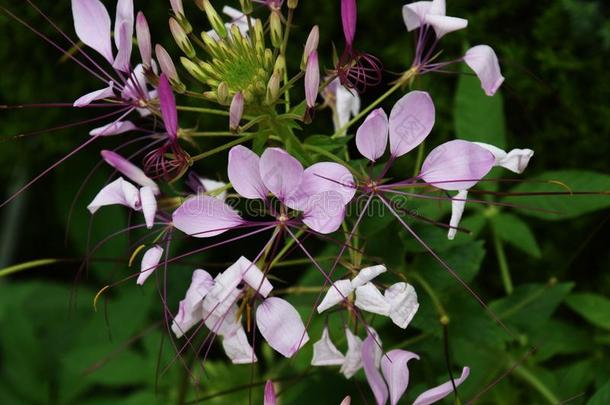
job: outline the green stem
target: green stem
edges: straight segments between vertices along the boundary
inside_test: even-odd
[[[270,264],[269,269],[273,268],[291,248],[295,242],[295,238],[291,238],[274,258]],[[301,236],[303,235],[304,231],[300,230],[295,235],[297,239]]]
[[[510,273],[510,271],[503,243],[497,232],[493,228],[493,236],[494,246],[498,262],[498,265],[500,269],[502,282],[507,295],[511,295],[514,289]]]
[[[208,108],[195,107],[187,106],[177,106],[177,110],[180,111],[193,112],[197,112],[215,115],[228,116],[229,116],[229,112],[228,111],[212,109]]]
[[[539,380],[533,373],[523,366],[513,369],[514,375],[520,378],[531,386],[535,389],[551,404],[558,404],[561,402],[542,381]]]
[[[256,134],[249,134],[227,143],[223,145],[198,155],[196,155],[191,158],[193,162],[195,162],[203,159],[225,150],[253,139],[256,137]]]
[[[417,176],[419,173],[420,167],[422,163],[424,155],[425,147],[425,141],[421,143],[420,144],[417,150],[417,155],[414,170],[413,177]]]
[[[197,131],[193,132],[188,132],[187,135],[194,137],[236,137],[240,136],[240,134],[232,133],[234,132],[224,131],[208,131],[200,132]],[[242,133],[241,135],[246,135]]]
[[[19,272],[33,268],[45,266],[51,264],[57,263],[61,261],[60,259],[56,259],[50,258],[52,259],[41,259],[19,264],[13,265],[0,270],[0,277],[2,277]]]
[[[448,314],[435,292],[428,282],[421,276],[417,273],[413,272],[410,274],[411,278],[418,282],[430,297],[441,319],[448,319]]]

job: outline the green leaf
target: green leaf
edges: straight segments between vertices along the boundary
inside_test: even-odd
[[[482,142],[491,144],[501,148],[505,148],[506,142],[505,118],[503,108],[503,100],[501,94],[498,93],[492,97],[486,96],[482,89],[479,81],[476,76],[472,75],[462,74],[458,82],[457,91],[454,103],[454,120],[456,136],[461,139],[472,141]]]
[[[566,303],[571,309],[579,314],[592,324],[601,328],[610,330],[610,300],[600,295],[589,293],[580,293],[576,294],[572,294],[566,298]]]
[[[500,213],[491,218],[494,230],[502,240],[530,255],[536,258],[540,258],[541,254],[539,246],[532,231],[527,224],[516,215],[507,213]]]
[[[602,388],[597,391],[594,395],[587,403],[587,405],[607,405],[610,401],[610,382],[607,382]]]
[[[336,152],[342,150],[353,137],[354,136],[347,136],[335,138],[325,135],[313,135],[305,138],[305,144],[313,145],[326,150],[330,152]]]
[[[584,192],[610,192],[610,176],[596,172],[576,170],[566,170],[564,171],[549,171],[533,178],[533,182],[525,182],[512,189],[511,193],[535,193],[546,192],[567,193],[563,195],[519,196],[505,198],[505,202],[514,203],[530,207],[555,212],[542,212],[516,208],[520,213],[547,220],[559,220],[573,218],[605,208],[610,207],[610,195],[578,195],[568,193]],[[564,184],[568,189],[558,183]]]

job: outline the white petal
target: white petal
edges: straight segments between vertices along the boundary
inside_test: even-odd
[[[178,313],[173,320],[171,329],[178,339],[193,326],[202,320],[202,316],[201,305],[202,301],[214,285],[212,277],[204,270],[198,269],[193,272],[191,283],[185,295],[184,299],[180,301]]]
[[[534,156],[534,151],[530,149],[513,149],[507,153],[503,150],[493,145],[477,142],[475,143],[491,152],[495,158],[495,165],[509,170],[515,173],[520,174],[524,172],[528,165],[530,160]]]
[[[357,336],[353,334],[349,328],[346,328],[345,331],[348,345],[348,349],[345,358],[344,362],[340,370],[343,375],[348,379],[352,377],[356,372],[362,368],[362,340]]]
[[[425,22],[431,26],[432,26],[435,31],[437,39],[438,39],[451,32],[463,29],[468,26],[468,21],[465,19],[455,17],[436,15],[429,14],[425,16],[426,21]]]
[[[451,205],[452,207],[452,211],[450,220],[450,224],[451,227],[448,232],[448,239],[453,240],[457,233],[457,227],[458,227],[462,217],[468,195],[468,190],[460,190],[452,199]]]
[[[262,296],[266,298],[273,289],[272,285],[262,272],[256,265],[246,258],[242,256],[238,260],[233,266],[237,266],[240,271],[241,277],[245,283]]]
[[[361,269],[357,276],[352,279],[352,287],[357,288],[367,283],[375,278],[379,275],[387,271],[385,265],[376,265]]]
[[[368,312],[375,313],[380,315],[389,316],[391,307],[390,303],[373,284],[369,282],[361,286],[356,289],[356,296],[355,305],[359,308]]]
[[[323,366],[342,365],[345,359],[343,355],[332,342],[329,335],[328,327],[325,327],[320,340],[314,343],[313,348],[313,357],[311,363],[314,366]]]
[[[127,206],[133,209],[138,209],[140,201],[139,197],[139,193],[136,187],[119,176],[118,179],[107,185],[99,192],[87,208],[93,215],[100,207],[117,204]]]
[[[225,336],[223,338],[222,344],[226,354],[231,360],[233,364],[248,364],[257,362],[257,358],[254,353],[243,327],[238,329],[233,335]]]
[[[332,284],[324,297],[322,301],[317,308],[318,313],[321,313],[326,310],[341,302],[351,294],[354,289],[351,282],[346,279],[336,281]]]
[[[73,107],[84,107],[90,105],[94,101],[106,98],[109,98],[114,96],[113,86],[113,82],[109,82],[109,87],[94,91],[90,93],[86,94],[82,96],[74,102]]]
[[[140,189],[140,205],[144,215],[146,224],[148,229],[152,228],[154,224],[154,221],[157,209],[157,202],[154,194],[154,190],[149,186],[145,186]]]
[[[137,279],[137,285],[143,285],[146,280],[150,277],[156,269],[163,254],[164,249],[157,245],[156,245],[146,251],[142,258],[141,265],[140,273]]]
[[[354,116],[358,114],[360,110],[360,99],[356,91],[350,91],[342,85],[338,83],[335,98],[336,96],[336,109],[337,119],[335,131],[337,131],[348,123],[352,116]]]
[[[240,289],[232,289],[223,301],[213,295],[213,290],[204,298],[201,306],[202,310],[202,317],[206,326],[214,333],[221,336],[226,336],[234,334],[238,329],[242,327],[238,313],[238,307],[236,303],[242,292]]]
[[[424,21],[425,15],[429,13],[430,8],[432,4],[432,1],[419,1],[404,5],[402,9],[403,19],[408,31],[411,31],[418,28]]]
[[[384,294],[385,298],[389,301],[391,306],[390,311],[390,317],[395,324],[401,328],[405,329],[414,317],[419,307],[417,295],[414,288],[410,285],[404,282],[400,282],[394,284],[385,290]]]
[[[202,186],[203,186],[204,192],[212,192],[219,189],[226,187],[226,183],[205,178],[198,178]],[[225,190],[214,196],[223,201],[225,200],[228,191]]]

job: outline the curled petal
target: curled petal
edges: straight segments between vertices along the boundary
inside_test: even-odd
[[[102,55],[109,63],[113,63],[113,59],[111,40],[111,22],[109,14],[101,1],[97,0],[72,0],[72,11],[76,33],[80,40],[86,45],[92,48]]]
[[[329,335],[328,327],[324,327],[321,339],[313,344],[313,357],[311,363],[314,366],[323,366],[342,365],[345,359],[343,355],[332,342]]]
[[[490,171],[496,161],[493,154],[487,150],[471,142],[460,140],[453,140],[440,145],[431,151],[426,158],[422,166],[420,177],[426,182],[435,187],[446,190],[462,190],[471,188]]]
[[[297,190],[301,183],[304,170],[300,162],[285,151],[279,148],[267,148],[262,155],[259,162],[259,166],[260,176],[266,188],[282,201],[284,201]]]
[[[347,297],[351,294],[354,289],[351,282],[348,280],[345,279],[336,281],[332,284],[324,297],[322,301],[317,308],[318,313],[321,313],[326,310],[343,301]]]
[[[93,215],[100,207],[117,204],[123,205],[135,209],[139,208],[140,201],[138,189],[130,183],[119,177],[118,179],[107,185],[99,192],[87,208]]]
[[[132,163],[115,152],[106,150],[102,150],[101,153],[102,158],[112,167],[136,183],[143,187],[147,186],[151,188],[156,196],[161,192],[154,181],[145,175],[143,171]]]
[[[403,6],[402,11],[404,21],[408,31],[411,31],[418,28],[423,24],[425,20],[425,16],[429,13],[432,1],[418,1],[416,2],[410,3]]]
[[[352,284],[353,288],[357,288],[367,283],[375,278],[379,275],[387,271],[386,265],[376,265],[361,269],[357,275],[352,279]]]
[[[82,96],[74,102],[73,107],[83,107],[87,106],[94,101],[99,100],[106,98],[110,98],[114,96],[113,86],[113,82],[109,82],[109,86],[103,89],[97,90]]]
[[[275,405],[277,404],[277,400],[272,380],[267,380],[266,385],[265,383],[264,398],[264,404],[262,405]]]
[[[338,230],[342,223],[345,215],[345,206],[343,197],[338,191],[326,191],[310,197],[307,201],[307,206],[304,210],[303,217],[303,223],[316,232],[323,234],[327,234],[332,233]]]
[[[468,190],[461,190],[452,198],[451,207],[452,209],[450,221],[450,228],[448,232],[448,239],[453,240],[457,233],[457,227],[458,227],[462,217],[467,199],[468,194]]]
[[[362,345],[362,357],[363,365],[367,381],[375,397],[377,405],[381,405],[385,404],[388,398],[388,389],[380,372],[379,369],[382,353],[380,346],[382,345],[376,333],[372,332],[364,341]]]
[[[117,135],[137,129],[137,127],[130,121],[116,121],[114,122],[92,130],[88,133],[92,136],[106,136]]]
[[[231,360],[233,364],[248,364],[257,362],[257,358],[251,346],[243,327],[238,329],[234,334],[223,337],[222,344],[226,354]]]
[[[495,161],[495,166],[502,167],[515,173],[520,174],[524,172],[528,165],[530,160],[534,156],[534,151],[530,149],[511,149],[508,153],[497,147],[486,143],[474,142],[478,145],[489,151],[494,155]]]
[[[317,51],[314,51],[309,54],[307,64],[305,76],[305,91],[307,106],[310,108],[314,108],[318,94],[320,81],[320,74]]]
[[[389,315],[393,322],[398,326],[405,329],[414,317],[419,307],[417,295],[414,288],[409,284],[402,282],[394,284],[385,290],[384,296],[390,304],[390,311]]]
[[[202,320],[202,316],[201,305],[202,301],[214,285],[214,281],[210,275],[204,270],[198,269],[193,272],[191,283],[185,295],[184,299],[180,301],[178,313],[174,319],[171,328],[176,337],[179,338],[185,333],[194,325]]]
[[[490,96],[494,95],[505,79],[502,75],[497,57],[492,48],[486,45],[478,45],[468,50],[465,55],[464,58],[465,63],[475,72],[481,82],[482,87],[487,95]]]
[[[359,308],[368,312],[375,313],[380,315],[389,316],[391,308],[391,304],[372,283],[369,282],[356,289],[356,296],[355,305]]]
[[[352,46],[355,35],[357,22],[357,13],[356,0],[341,0],[341,11],[343,31],[347,45]]]
[[[136,20],[136,32],[137,42],[142,62],[145,66],[150,67],[152,63],[152,50],[151,37],[150,33],[149,26],[146,19],[144,14],[140,11],[137,15]]]
[[[157,209],[157,202],[155,197],[154,192],[151,187],[145,186],[140,189],[140,204],[145,220],[148,229],[150,229],[154,226],[154,221]]]
[[[236,192],[245,198],[254,199],[266,199],[267,195],[269,191],[261,178],[259,167],[260,158],[254,152],[243,146],[239,145],[234,147],[229,151],[228,166],[228,176],[231,183]]]
[[[175,97],[173,91],[166,75],[161,73],[158,88],[158,93],[162,116],[166,131],[172,140],[176,140],[178,131],[178,118]]]
[[[419,145],[430,134],[435,122],[435,108],[432,100],[430,96],[427,92],[419,91],[412,91],[401,98],[394,106],[390,114],[389,123],[389,129],[390,149],[392,156],[397,157],[404,155]]]
[[[425,18],[425,22],[431,26],[432,26],[436,34],[437,39],[439,39],[448,33],[466,28],[468,26],[468,22],[466,19],[441,15],[428,14]]]
[[[139,285],[143,285],[146,280],[150,277],[156,269],[163,254],[164,249],[157,245],[147,250],[143,256],[141,263],[141,270],[136,283]]]
[[[418,355],[414,353],[402,350],[391,350],[382,357],[381,362],[381,367],[383,375],[388,385],[390,396],[390,401],[391,405],[396,405],[408,387],[409,379],[408,361],[412,359],[419,359]]]
[[[116,70],[123,72],[130,72],[130,63],[132,48],[133,26],[133,22],[121,21],[117,28],[118,36],[115,35],[115,40],[117,43],[118,52],[114,61],[113,66]]]
[[[432,389],[426,391],[418,396],[412,405],[428,405],[439,401],[447,396],[453,392],[453,384],[457,387],[465,381],[469,374],[469,368],[464,366],[461,376],[453,381],[453,383],[449,381],[443,384]]]
[[[362,340],[357,336],[353,334],[349,328],[346,328],[345,330],[348,347],[344,362],[340,370],[343,375],[348,379],[352,377],[356,372],[362,368]]]
[[[215,236],[223,233],[242,224],[243,220],[235,210],[222,201],[216,198],[204,195],[199,195],[186,200],[173,214],[173,223],[176,228],[191,236],[199,238],[203,238]]]
[[[356,144],[360,153],[368,159],[374,162],[383,155],[387,146],[388,138],[389,124],[387,116],[383,109],[379,108],[370,113],[362,125],[358,129],[356,135]]]
[[[242,292],[238,289],[233,289],[227,297],[223,300],[219,300],[213,296],[213,290],[205,297],[201,305],[202,313],[202,317],[205,324],[212,333],[222,336],[230,336],[236,333],[239,329],[243,328],[240,319],[240,312],[236,302]]]
[[[256,315],[256,320],[259,331],[272,348],[288,358],[292,357],[309,339],[309,337],[300,316],[294,307],[285,300],[275,297],[269,297],[257,308]]]
[[[244,282],[254,290],[256,291],[265,298],[266,298],[273,289],[272,285],[261,270],[256,265],[246,258],[242,256],[238,260],[233,266],[237,266],[239,269],[240,275]]]

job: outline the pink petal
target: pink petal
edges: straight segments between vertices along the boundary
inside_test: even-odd
[[[131,23],[127,21],[121,21],[116,30],[118,37],[115,33],[115,42],[117,42],[118,51],[113,66],[117,70],[124,72],[130,72],[130,62],[132,49],[133,25],[133,20]]]
[[[530,160],[534,156],[534,151],[530,149],[511,149],[508,153],[497,147],[486,143],[474,142],[478,145],[491,152],[495,158],[495,166],[502,167],[515,173],[520,174],[524,172],[528,165]]]
[[[171,81],[179,81],[179,77],[174,64],[169,54],[161,45],[157,44],[155,47],[155,54],[161,70]]]
[[[317,312],[320,313],[338,304],[344,300],[352,293],[354,289],[350,280],[343,279],[334,282],[329,288],[322,301],[317,308]]]
[[[307,207],[304,209],[302,222],[314,231],[323,234],[333,233],[339,229],[343,221],[345,214],[345,206],[343,197],[338,191],[325,191],[309,198],[307,202]]]
[[[92,136],[106,136],[117,135],[137,129],[137,127],[130,121],[116,121],[106,125],[92,130],[88,133]]]
[[[152,62],[152,52],[151,37],[150,33],[149,26],[146,19],[144,14],[140,11],[137,15],[136,20],[136,32],[137,42],[142,62],[145,66],[150,67]]]
[[[205,325],[209,328],[212,333],[222,336],[230,336],[234,334],[243,327],[240,320],[240,313],[236,302],[243,292],[238,289],[233,289],[222,301],[213,296],[213,290],[205,297],[201,305],[203,318]]]
[[[143,256],[141,263],[141,270],[136,283],[139,285],[143,285],[146,280],[150,277],[157,268],[163,254],[164,249],[157,245],[147,250]]]
[[[418,355],[414,353],[402,350],[390,350],[381,360],[381,366],[384,377],[388,385],[390,394],[390,401],[391,405],[396,405],[408,387],[409,379],[408,361],[412,359],[419,359]]]
[[[465,55],[464,58],[465,63],[475,72],[481,82],[482,87],[487,95],[490,96],[494,95],[505,79],[502,75],[497,57],[492,48],[486,45],[478,45],[468,50]]]
[[[466,28],[468,25],[468,20],[460,18],[441,15],[436,15],[428,14],[425,18],[425,22],[431,26],[432,26],[436,34],[437,39],[439,39],[448,33]]]
[[[418,1],[416,2],[410,3],[403,6],[402,11],[404,21],[408,31],[411,31],[420,27],[420,25],[424,22],[426,14],[428,14],[433,1]]]
[[[193,272],[192,280],[183,300],[179,303],[179,311],[173,321],[171,329],[178,339],[193,326],[202,320],[201,302],[212,288],[214,284],[212,277],[204,270],[198,269]]]
[[[391,112],[389,122],[390,130],[389,128],[390,149],[392,156],[397,157],[404,155],[419,145],[430,134],[435,122],[435,108],[432,100],[430,96],[427,92],[419,91],[412,91],[401,98],[394,106]]]
[[[157,202],[152,188],[148,186],[145,186],[140,189],[140,205],[144,215],[146,224],[148,229],[152,228],[154,224],[154,221],[157,209]]]
[[[92,48],[102,55],[109,63],[113,63],[113,59],[111,40],[111,22],[109,14],[100,0],[72,0],[72,11],[76,33],[80,40],[86,45]]]
[[[304,81],[305,85],[305,89],[306,101],[308,107],[312,109],[315,105],[319,90],[320,78],[320,72],[317,51],[312,51],[308,57],[307,64]]]
[[[453,240],[457,233],[457,228],[461,220],[465,207],[468,194],[468,190],[461,190],[452,198],[451,205],[452,209],[450,221],[449,225],[451,227],[448,231],[448,239]]]
[[[311,30],[306,41],[303,54],[304,56],[304,61],[307,62],[308,57],[312,52],[317,51],[318,46],[319,42],[319,28],[316,24]]]
[[[349,328],[346,328],[345,330],[348,347],[344,362],[340,370],[341,373],[348,379],[352,377],[356,372],[362,368],[362,340],[357,336],[353,334]]]
[[[432,389],[426,391],[418,396],[412,405],[428,405],[439,401],[447,396],[453,392],[453,386],[451,380],[445,383]],[[461,376],[457,379],[453,380],[456,387],[462,384],[466,379],[469,375],[469,368],[464,366]]]
[[[370,113],[362,125],[358,129],[356,135],[356,144],[360,153],[368,159],[374,162],[383,155],[387,146],[389,125],[388,119],[386,114],[382,108],[379,108]]]
[[[111,166],[124,175],[136,183],[143,187],[147,186],[151,188],[156,196],[161,192],[155,182],[147,176],[145,174],[141,169],[115,152],[107,150],[102,150],[101,153],[102,158]]]
[[[264,391],[264,404],[262,405],[275,405],[277,404],[277,400],[274,387],[273,382],[272,380],[267,380]]]
[[[369,282],[356,289],[356,299],[354,304],[359,308],[365,311],[378,314],[380,315],[389,316],[391,308],[391,304],[372,283]]]
[[[343,355],[332,342],[329,335],[328,327],[324,327],[322,335],[319,341],[315,342],[313,346],[313,357],[311,363],[314,366],[323,366],[342,365],[345,359]]]
[[[243,146],[239,145],[234,147],[229,151],[228,164],[228,176],[232,186],[238,194],[245,198],[252,199],[266,199],[267,195],[269,191],[263,182],[260,175],[259,164],[260,158],[254,152]]]
[[[301,184],[304,170],[300,162],[285,151],[279,148],[267,148],[262,155],[259,162],[259,166],[260,176],[266,188],[282,201],[283,201],[298,189]]]
[[[379,275],[387,271],[386,265],[376,265],[361,269],[357,275],[352,279],[352,284],[353,288],[357,288],[367,283],[375,278]]]
[[[237,266],[239,268],[240,276],[246,284],[265,298],[270,294],[273,289],[272,285],[261,270],[256,265],[246,258],[242,256],[238,260],[233,266]]]
[[[199,195],[186,200],[173,214],[173,223],[176,228],[189,235],[198,238],[205,238],[215,236],[223,233],[242,224],[244,221],[235,210],[228,205],[218,199],[209,196]]]
[[[171,140],[175,140],[177,138],[178,128],[178,118],[175,98],[173,91],[165,74],[161,74],[159,80],[158,93],[162,116],[165,128]]]
[[[123,205],[133,209],[137,209],[139,205],[139,193],[136,187],[119,176],[118,179],[107,185],[99,192],[87,208],[93,215],[100,207],[117,204]]]
[[[233,364],[249,364],[257,362],[257,358],[251,346],[243,327],[238,329],[234,334],[223,337],[222,344],[226,354],[231,360]]]
[[[403,329],[407,327],[417,312],[419,307],[418,298],[414,288],[411,285],[404,282],[398,282],[387,288],[384,292],[384,297],[390,304],[390,311],[389,315],[392,321],[398,326]]]
[[[341,195],[344,205],[348,204],[354,197],[356,190],[355,182],[352,174],[343,166],[339,164],[331,162],[320,162],[311,166],[304,171],[301,183],[297,190],[284,201],[287,206],[297,210],[304,211],[308,208],[310,198],[324,192],[331,191],[337,192]]]
[[[381,405],[385,404],[388,398],[388,389],[379,370],[382,353],[380,346],[381,342],[376,333],[372,332],[364,341],[362,345],[362,357],[363,365],[367,381],[375,397],[377,405]]]
[[[288,358],[292,357],[309,339],[307,332],[299,314],[294,307],[285,300],[275,297],[269,297],[258,306],[256,313],[256,320],[259,331],[272,348]]]
[[[474,143],[462,140],[453,140],[440,145],[434,149],[429,153],[422,166],[420,177],[426,182],[435,187],[446,190],[462,190],[471,188],[490,171],[496,161],[492,153]]]
[[[342,23],[344,35],[347,45],[350,46],[352,45],[355,36],[357,21],[357,13],[356,0],[341,0],[341,9]]]
[[[103,89],[97,90],[82,96],[74,102],[73,107],[83,107],[87,106],[94,101],[103,99],[108,98],[114,97],[113,82],[109,82],[109,87]]]
[[[350,396],[346,396],[339,405],[351,405],[351,398]]]
[[[428,12],[429,14],[445,16],[446,14],[446,1],[444,0],[433,0],[431,3],[430,8]]]
[[[147,80],[145,74],[144,67],[142,64],[138,64],[133,70],[130,75],[130,77],[125,84],[121,93],[121,97],[126,101],[138,101],[146,97],[142,93],[147,91]],[[138,109],[140,115],[145,116],[151,113],[148,109]],[[143,110],[145,113],[141,114]]]
[[[243,114],[244,108],[244,98],[241,92],[237,92],[234,96],[231,103],[230,108],[230,116],[229,114],[230,128],[231,130],[235,130],[239,128],[239,125]]]

